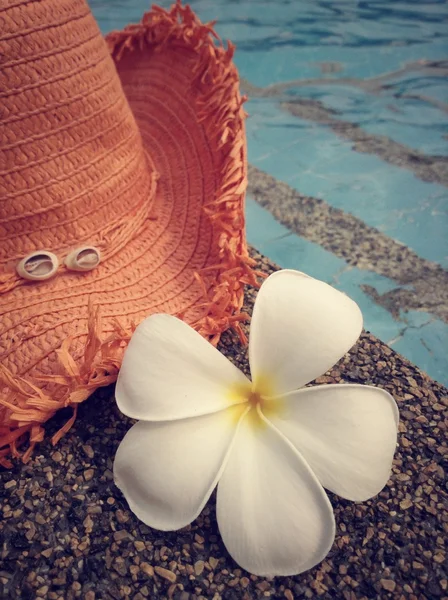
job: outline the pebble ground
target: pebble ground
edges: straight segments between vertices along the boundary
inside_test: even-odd
[[[317,382],[322,384],[347,382],[373,384],[388,390],[396,398],[401,414],[399,441],[391,477],[385,489],[373,500],[358,504],[330,495],[336,516],[337,536],[331,552],[319,566],[299,576],[269,579],[253,576],[238,567],[227,553],[221,541],[215,517],[214,496],[194,524],[178,532],[164,533],[152,530],[134,517],[113,481],[112,469],[115,450],[133,422],[119,413],[115,405],[112,387],[100,390],[83,405],[75,425],[56,447],[44,441],[27,465],[15,464],[14,469],[0,472],[0,599],[96,600],[144,600],[148,598],[248,600],[258,598],[370,600],[387,598],[416,600],[448,598],[445,540],[448,527],[446,476],[448,409],[448,390],[435,382],[366,331],[351,352]],[[247,354],[231,336],[224,335],[220,349],[240,367],[247,371]],[[57,430],[68,416],[60,413],[46,426],[50,433]],[[262,270],[269,272],[275,268],[268,260],[253,252]],[[255,294],[250,291],[247,296],[248,310],[252,306]]]

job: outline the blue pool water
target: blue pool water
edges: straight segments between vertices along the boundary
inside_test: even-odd
[[[288,83],[279,93],[268,97],[253,97],[246,106],[250,116],[247,122],[249,162],[304,194],[322,199],[329,204],[355,216],[412,249],[422,258],[448,266],[448,194],[445,185],[423,181],[411,170],[394,165],[377,155],[356,152],[351,141],[340,137],[329,127],[288,113],[281,106],[280,100],[302,98],[318,101],[341,121],[359,125],[368,134],[385,136],[427,156],[448,157],[448,6],[445,1],[403,0],[230,0],[192,0],[190,4],[204,21],[218,19],[217,32],[237,45],[236,61],[241,77],[256,89]],[[367,328],[441,382],[448,383],[448,326],[432,314],[414,311],[403,312],[398,320],[363,292],[361,286],[367,284],[382,293],[399,285],[371,271],[348,267],[344,260],[287,230],[249,196],[247,206],[248,241],[281,266],[299,269],[332,283],[352,296],[361,306]],[[90,0],[91,7],[104,33],[140,19],[148,4],[146,0]],[[171,4],[163,0],[159,3],[166,8]]]

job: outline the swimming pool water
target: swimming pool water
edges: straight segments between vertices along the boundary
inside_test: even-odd
[[[446,266],[448,262],[448,193],[443,183],[422,181],[411,169],[399,167],[376,155],[356,152],[351,141],[340,137],[330,127],[291,114],[282,108],[281,102],[305,98],[316,102],[341,122],[356,124],[372,136],[384,136],[426,156],[448,157],[448,5],[445,1],[347,0],[191,0],[191,5],[203,21],[218,19],[217,30],[221,37],[237,44],[236,62],[245,86],[256,91],[271,85],[272,94],[265,98],[256,93],[246,106],[250,115],[247,124],[249,162],[306,195],[321,198],[331,205],[351,214],[412,249],[421,257]],[[361,285],[368,283],[380,292],[398,285],[374,272],[348,267],[344,260],[287,230],[249,197],[247,205],[248,240],[281,266],[299,269],[337,285],[360,303],[367,328],[440,381],[448,383],[448,325],[432,315],[415,311],[403,312],[398,320],[363,292]],[[148,4],[147,0],[90,0],[90,5],[104,33],[140,19]],[[171,3],[162,0],[159,4],[167,8]]]

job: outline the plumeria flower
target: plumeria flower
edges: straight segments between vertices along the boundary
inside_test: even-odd
[[[217,485],[217,521],[225,545],[236,562],[251,573],[264,576],[299,574],[318,564],[329,552],[336,533],[332,508],[324,488],[352,501],[364,501],[376,495],[388,481],[397,438],[398,408],[389,393],[371,386],[339,384],[303,387],[337,362],[354,344],[362,331],[362,318],[359,308],[350,298],[326,284],[296,271],[284,270],[271,275],[263,284],[255,301],[249,344],[249,358],[252,381],[188,325],[174,317],[160,314],[149,317],[137,327],[125,354],[116,389],[117,405],[125,415],[139,420],[126,435],[118,448],[114,465],[115,480],[135,515],[149,526],[164,531],[180,529],[193,521],[200,513]]]

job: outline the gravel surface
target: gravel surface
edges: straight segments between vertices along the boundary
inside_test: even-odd
[[[340,598],[345,600],[391,598],[416,600],[448,597],[444,536],[448,527],[447,494],[444,488],[447,452],[448,391],[368,333],[363,333],[359,342],[339,364],[317,381],[321,383],[357,382],[378,385],[393,394],[401,411],[399,443],[390,480],[379,496],[359,505],[330,495],[336,516],[337,536],[330,554],[319,566],[300,576],[270,579],[252,576],[238,567],[228,555],[221,541],[215,518],[214,496],[194,524],[178,532],[160,533],[142,524],[130,512],[124,499],[113,483],[112,466],[116,448],[133,422],[120,414],[115,405],[112,387],[100,390],[82,405],[75,425],[56,447],[43,442],[28,465],[15,464],[13,470],[0,472],[0,506],[3,516],[0,526],[0,598],[68,600],[171,598],[182,600],[209,598],[229,600],[259,598]],[[247,371],[247,353],[228,335],[223,338],[221,350],[239,366]],[[60,413],[47,425],[50,432],[56,431],[68,416]],[[268,273],[274,266],[254,252],[262,269]],[[247,295],[248,309],[253,305],[254,292]]]

